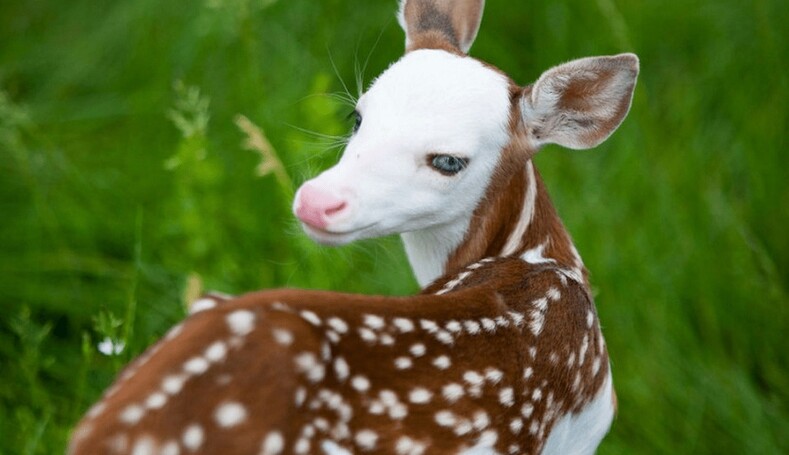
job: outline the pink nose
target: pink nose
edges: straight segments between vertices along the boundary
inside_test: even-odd
[[[309,184],[305,184],[299,191],[299,197],[296,205],[295,214],[304,223],[317,228],[324,229],[328,224],[328,218],[340,212],[348,206],[346,201],[328,193],[319,191]]]

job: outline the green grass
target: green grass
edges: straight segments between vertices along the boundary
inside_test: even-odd
[[[237,293],[262,288],[293,286],[382,294],[408,294],[417,290],[397,238],[332,250],[315,246],[301,234],[288,209],[294,186],[334,161],[340,151],[318,134],[341,135],[350,127],[344,119],[350,108],[328,94],[342,92],[342,78],[355,93],[355,68],[363,68],[367,83],[402,53],[403,37],[393,17],[395,3],[327,0],[77,1],[11,0],[0,3],[0,440],[0,454],[60,454],[74,423],[126,362],[184,316],[184,300],[199,287]],[[510,2],[490,0],[473,54],[499,66],[524,84],[555,63],[582,56],[634,51],[642,58],[642,70],[631,115],[605,145],[585,153],[549,147],[536,159],[556,203],[589,268],[612,359],[621,412],[600,454],[725,453],[789,453],[789,353],[784,332],[789,325],[789,174],[786,170],[789,86],[788,1],[596,1]],[[285,167],[262,177],[256,172],[262,154],[243,145],[246,136],[235,123],[242,114],[264,132]],[[104,356],[95,348],[106,336],[127,343],[119,356]]]

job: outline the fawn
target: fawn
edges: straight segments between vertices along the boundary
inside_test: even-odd
[[[611,425],[616,405],[607,353],[589,287],[586,269],[554,209],[531,159],[543,144],[554,143],[577,150],[601,144],[621,123],[629,109],[638,72],[638,58],[632,54],[579,59],[548,70],[533,84],[521,88],[499,70],[467,55],[480,25],[484,0],[401,0],[398,18],[406,34],[406,53],[374,82],[357,103],[355,130],[339,163],[303,185],[297,193],[293,209],[309,236],[325,244],[344,244],[357,239],[400,233],[422,293],[409,297],[386,297],[285,289],[252,293],[236,298],[208,296],[193,306],[193,313],[129,366],[74,430],[70,454],[194,454],[365,453],[592,454]]]

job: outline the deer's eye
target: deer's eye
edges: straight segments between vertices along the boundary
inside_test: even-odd
[[[438,154],[440,155],[432,155],[428,157],[430,166],[434,169],[443,174],[448,176],[455,175],[468,166],[468,159],[454,156],[452,155]]]
[[[354,117],[354,123],[352,131],[355,133],[358,131],[362,123],[362,117],[360,113],[356,110],[355,110],[348,116],[350,117]]]

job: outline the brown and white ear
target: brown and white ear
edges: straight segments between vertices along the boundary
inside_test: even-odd
[[[553,143],[573,149],[585,149],[595,147],[609,137],[620,125],[629,111],[639,69],[639,61],[636,55],[627,53],[614,56],[584,58],[563,64],[546,71],[531,88],[530,93],[525,91],[521,104],[523,121],[528,133],[537,146]]]
[[[398,13],[398,21],[406,33],[406,51],[424,48],[444,48],[448,46],[460,50],[463,54],[468,53],[478,32],[484,7],[484,0],[400,0],[400,7]]]

